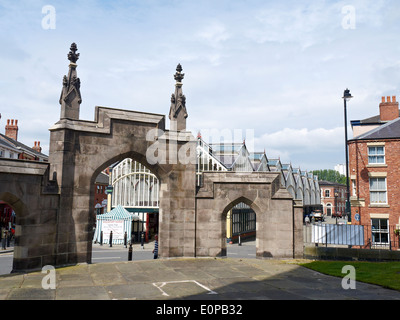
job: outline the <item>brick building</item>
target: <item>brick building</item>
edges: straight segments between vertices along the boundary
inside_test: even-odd
[[[323,211],[324,215],[332,217],[343,217],[345,213],[346,193],[346,185],[338,183],[327,181],[319,181],[320,188],[321,192],[321,203],[323,206]]]
[[[0,158],[24,160],[48,162],[48,156],[42,153],[42,149],[39,141],[35,141],[33,147],[30,147],[18,141],[18,133],[19,129],[18,124],[18,120],[8,119],[5,128],[5,134],[0,134]],[[16,217],[14,212],[10,205],[3,201],[0,201],[0,227],[7,228],[14,225]]]
[[[104,172],[101,172],[97,177],[95,181],[95,186],[94,211],[96,215],[101,214],[103,214],[107,212],[107,198],[106,189],[109,184],[109,175]]]
[[[13,120],[8,119],[5,128],[5,134],[0,134],[0,158],[4,158],[37,161],[41,161],[48,162],[48,156],[42,153],[42,148],[40,145],[40,141],[35,141],[33,147],[29,147],[18,140],[18,120],[11,119]]]
[[[351,182],[351,203],[352,223],[367,226],[367,239],[371,239],[371,246],[376,247],[398,247],[399,238],[395,231],[399,229],[400,219],[400,130],[399,105],[395,97],[383,98],[379,107],[380,115],[370,118],[375,120],[352,121],[354,138],[348,142],[349,148],[349,170]]]

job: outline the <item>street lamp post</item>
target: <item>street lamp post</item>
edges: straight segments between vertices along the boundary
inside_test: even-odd
[[[345,132],[345,142],[346,164],[346,185],[347,189],[346,194],[346,215],[348,218],[348,222],[352,223],[351,222],[351,216],[350,195],[349,174],[349,161],[348,148],[347,141],[348,143],[347,128],[347,103],[353,97],[350,93],[350,89],[346,89],[344,92],[343,98],[344,102],[344,110]]]
[[[335,211],[336,225],[338,221],[338,189],[335,188],[334,190],[334,194],[335,200],[334,198],[335,204]]]

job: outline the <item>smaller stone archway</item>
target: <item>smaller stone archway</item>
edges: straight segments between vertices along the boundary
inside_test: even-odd
[[[8,204],[15,212],[17,217],[15,235],[14,255],[13,264],[13,272],[38,269],[48,264],[55,265],[57,235],[56,222],[59,203],[59,197],[56,191],[56,185],[48,179],[48,170],[49,164],[35,162],[16,160],[0,159],[0,199]]]
[[[241,197],[236,200],[230,204],[226,208],[222,213],[224,221],[226,218],[226,223],[224,224],[222,229],[223,231],[222,235],[223,235],[225,246],[230,239],[230,243],[237,242],[243,242],[244,238],[253,238],[257,231],[257,227],[256,218],[257,214],[251,207],[251,201],[244,197]],[[229,254],[227,249],[224,255],[228,256]],[[228,239],[228,228],[229,230],[229,237]]]
[[[236,204],[242,202],[250,206],[257,216],[256,239],[256,258],[295,258],[298,252],[298,248],[303,245],[298,231],[302,224],[302,211],[295,208],[293,199],[286,189],[280,187],[280,173],[271,172],[255,173],[225,172],[205,172],[203,186],[199,188],[196,197],[196,257],[204,256],[221,257],[226,255],[226,242],[224,238],[226,213]]]
[[[12,245],[13,249],[13,260],[11,272],[17,268],[21,263],[24,259],[24,250],[19,249],[21,244],[27,244],[22,233],[23,228],[26,228],[26,219],[29,215],[29,210],[23,200],[12,193],[4,191],[0,193],[0,201],[3,201],[6,205],[10,207],[15,215],[14,220],[13,226],[15,229],[13,242],[14,243],[7,241],[6,248]],[[0,225],[0,233],[4,227],[10,232],[9,226],[7,222],[2,221]],[[25,247],[25,253],[27,250]]]

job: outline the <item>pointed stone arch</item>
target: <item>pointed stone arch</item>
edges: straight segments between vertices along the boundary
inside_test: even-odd
[[[151,130],[158,130],[163,132],[163,136],[158,137],[158,141],[162,140],[164,145],[175,144],[177,150],[192,144],[195,151],[195,140],[189,132],[177,135],[165,130],[165,116],[139,112],[97,107],[96,112],[97,116],[95,122],[63,119],[50,129],[51,133],[51,140],[49,160],[53,169],[57,172],[58,183],[61,187],[61,195],[64,204],[60,209],[60,215],[64,217],[65,224],[59,226],[59,232],[65,240],[65,252],[58,254],[59,264],[71,264],[79,262],[91,262],[92,243],[94,216],[89,213],[93,207],[94,179],[107,166],[117,161],[129,157],[143,164],[153,172],[160,180],[160,231],[159,235],[160,245],[159,251],[161,257],[182,256],[194,256],[194,205],[195,183],[195,163],[182,164],[178,161],[174,162],[173,155],[167,147],[166,163],[160,163],[152,164],[148,161],[147,152],[156,141],[149,141],[148,137]],[[192,235],[192,246],[188,245],[189,239],[182,236]],[[179,226],[183,232],[173,232],[174,228]]]
[[[198,191],[196,197],[196,256],[212,256],[217,257],[226,255],[226,239],[223,238],[226,213],[236,204],[242,202],[250,206],[257,216],[257,245],[256,254],[258,258],[292,258],[296,255],[297,249],[303,244],[295,236],[295,231],[302,226],[302,210],[294,210],[292,196],[280,184],[280,174],[275,172],[252,173],[228,172],[205,172],[204,177],[204,184]]]

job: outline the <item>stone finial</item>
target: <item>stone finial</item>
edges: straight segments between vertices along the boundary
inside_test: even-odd
[[[76,53],[77,49],[77,45],[72,42],[68,56],[68,60],[70,60],[69,70],[68,77],[66,74],[63,78],[62,86],[62,90],[59,102],[61,106],[61,114],[60,119],[66,119],[78,120],[79,118],[80,104],[82,103],[82,99],[80,89],[81,84],[80,80],[77,76],[77,67],[76,63],[79,58],[80,53]]]
[[[174,76],[174,79],[178,82],[180,83],[184,78],[185,74],[181,72],[183,71],[181,70],[183,70],[181,64],[178,64],[177,68],[176,69],[177,72],[176,73]]]
[[[70,51],[68,55],[68,61],[69,59],[72,63],[76,63],[79,58],[80,54],[75,52],[78,50],[76,43],[72,43],[70,49]]]
[[[186,98],[182,91],[182,85],[181,81],[184,79],[184,75],[182,72],[182,65],[178,64],[174,78],[177,82],[175,86],[175,93],[171,97],[171,106],[169,116],[170,121],[171,119],[171,131],[182,131],[186,130],[186,120],[188,116],[186,108]]]

